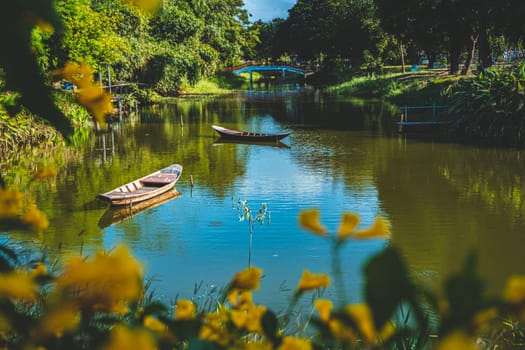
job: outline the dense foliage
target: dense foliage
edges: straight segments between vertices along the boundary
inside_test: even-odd
[[[461,117],[452,132],[464,139],[475,139],[482,142],[497,142],[515,146],[523,146],[525,142],[525,63],[521,63],[509,69],[502,70],[494,69],[489,69],[473,79],[462,79],[447,89],[447,93],[451,98],[451,112]]]
[[[299,0],[289,12],[289,16],[280,24],[272,21],[268,25],[269,30],[277,24],[277,36],[261,37],[262,41],[269,40],[274,50],[267,50],[267,44],[261,45],[260,58],[264,58],[271,51],[274,59],[284,54],[293,56],[298,62],[309,61],[330,64],[340,59],[355,71],[361,68],[363,64],[372,67],[382,67],[387,61],[391,64],[421,64],[420,58],[426,56],[429,68],[439,61],[440,57],[445,57],[452,73],[470,73],[473,63],[485,68],[492,65],[495,58],[502,58],[502,54],[508,50],[519,50],[524,36],[523,23],[518,14],[525,10],[522,0],[506,0],[498,3],[487,0],[480,1],[430,0],[419,1],[411,0],[335,0],[331,1],[309,0]]]

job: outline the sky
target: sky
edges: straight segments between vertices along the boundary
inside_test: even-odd
[[[263,22],[269,21],[277,17],[284,18],[288,18],[288,10],[293,7],[297,0],[244,0],[246,10],[252,15],[249,19],[253,22],[260,20],[265,21]]]

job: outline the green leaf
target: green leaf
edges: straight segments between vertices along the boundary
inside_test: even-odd
[[[366,301],[371,308],[376,329],[381,329],[386,322],[391,318],[394,312],[401,302],[409,300],[413,300],[414,290],[413,286],[409,278],[405,264],[400,254],[396,248],[390,246],[369,261],[364,270],[366,282],[365,287],[365,295]]]
[[[267,310],[262,317],[261,321],[261,325],[265,335],[267,336],[269,340],[275,343],[275,339],[276,341],[278,337],[278,320],[276,316],[271,310]]]
[[[459,274],[450,276],[445,283],[445,296],[449,304],[450,310],[449,315],[443,321],[441,325],[441,332],[444,334],[454,329],[465,327],[469,327],[475,314],[487,306],[487,302],[483,299],[484,283],[476,274],[477,256],[475,253],[470,253],[466,259],[465,263],[462,270]]]

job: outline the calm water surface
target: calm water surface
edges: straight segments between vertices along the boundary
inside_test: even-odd
[[[104,133],[97,133],[78,159],[64,167],[55,181],[39,184],[34,193],[39,205],[51,218],[51,226],[42,239],[50,251],[68,254],[88,253],[100,247],[109,249],[121,243],[126,243],[144,264],[158,296],[166,299],[202,297],[214,286],[224,286],[236,272],[251,264],[264,270],[264,278],[254,300],[278,310],[284,307],[304,268],[316,273],[330,272],[330,247],[326,241],[299,228],[297,219],[300,209],[319,208],[323,225],[335,232],[343,212],[350,211],[360,214],[363,228],[370,225],[378,214],[384,216],[392,222],[392,244],[401,248],[414,276],[435,286],[440,285],[443,277],[458,270],[467,253],[474,249],[479,253],[479,266],[491,292],[499,291],[510,273],[525,273],[525,153],[517,150],[470,147],[415,138],[398,133],[392,126],[390,109],[382,104],[328,99],[311,90],[306,95],[296,91],[255,92],[220,98],[185,100],[169,105],[146,108]],[[108,206],[95,199],[95,195],[173,163],[184,165],[183,175],[176,187],[181,195],[113,225],[104,220]],[[365,262],[388,243],[382,240],[348,242],[343,251],[342,258],[348,303],[361,300],[362,277],[360,272]],[[291,132],[280,147],[218,142],[218,137],[210,126],[214,124],[237,129],[265,132]],[[247,222],[240,222],[231,202],[246,200],[253,211],[266,203],[271,216],[269,223],[255,226],[251,244]]]

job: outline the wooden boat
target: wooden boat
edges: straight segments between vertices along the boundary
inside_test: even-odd
[[[114,224],[116,224],[135,216],[143,212],[162,205],[182,195],[174,188],[164,193],[150,199],[142,201],[131,206],[110,206],[99,220],[98,224],[99,228],[104,228]]]
[[[258,133],[228,129],[220,126],[212,125],[212,128],[222,137],[227,139],[246,140],[256,141],[263,142],[276,142],[290,135],[289,133],[277,134]]]
[[[101,199],[109,202],[113,205],[130,205],[150,199],[168,191],[173,188],[180,177],[182,173],[182,166],[178,164],[174,164],[167,167],[114,189],[108,192],[97,195]]]

